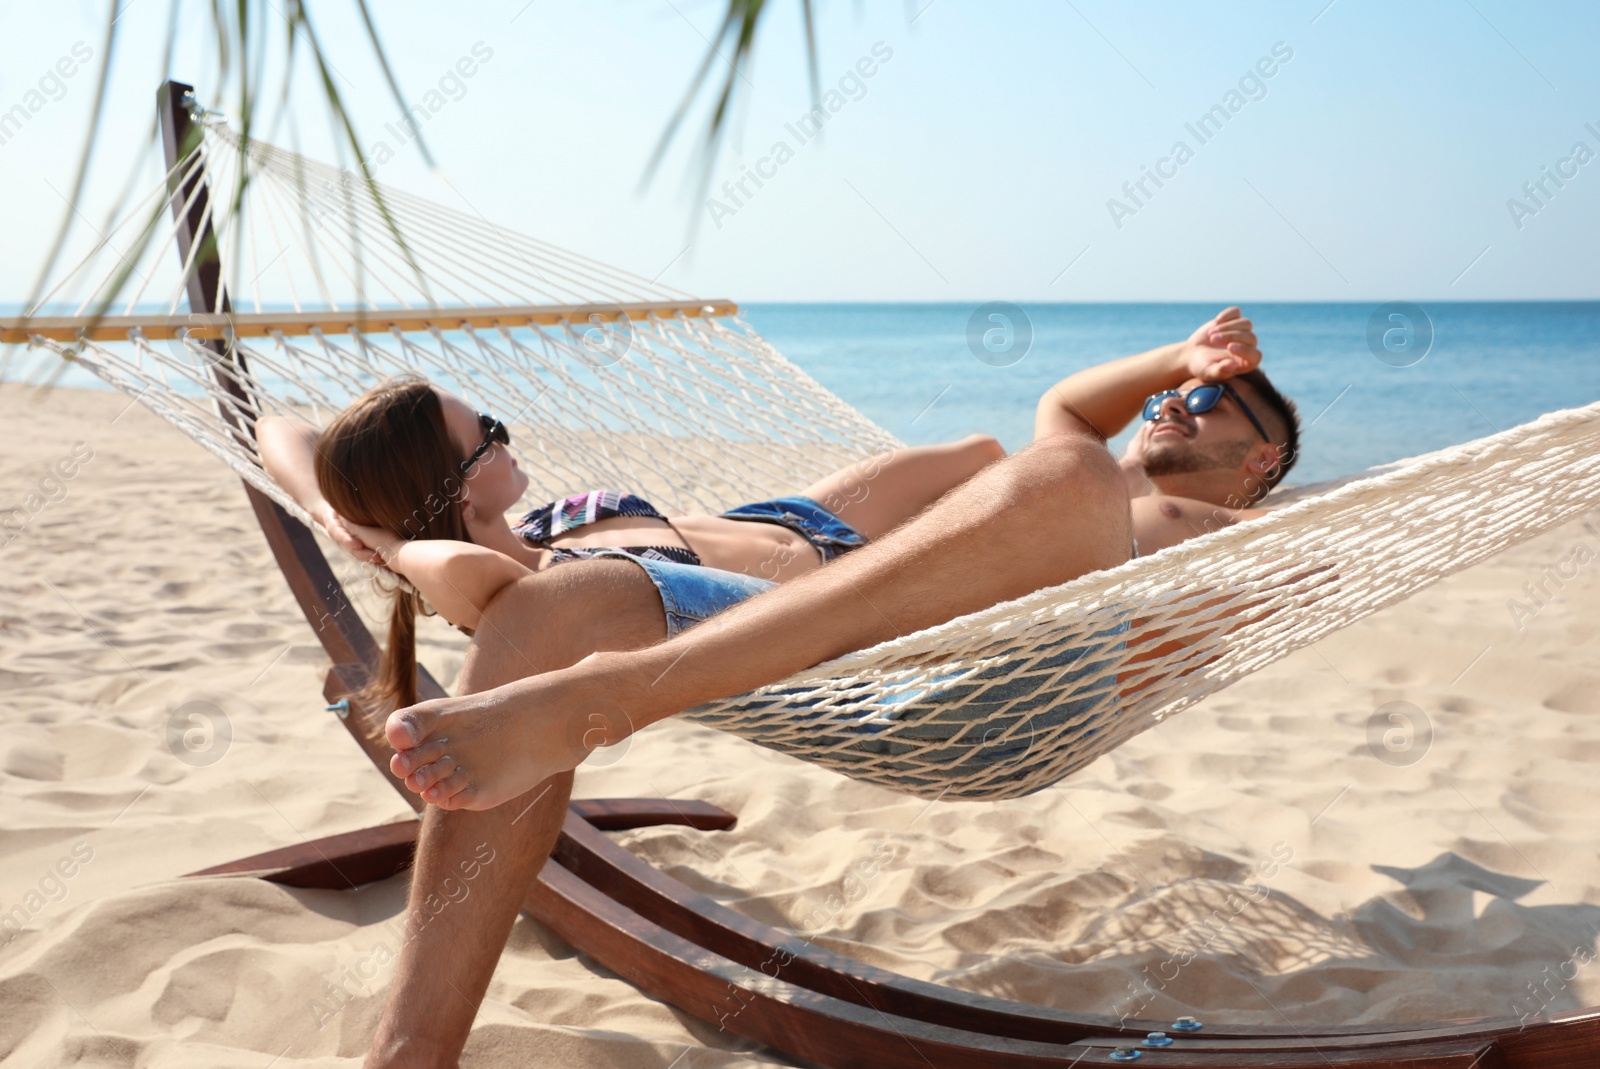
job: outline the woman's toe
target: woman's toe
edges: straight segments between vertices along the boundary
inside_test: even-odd
[[[467,770],[457,764],[448,774],[421,792],[425,801],[447,808],[457,808],[451,802],[454,797],[459,794],[468,786],[469,778]]]
[[[391,760],[391,769],[395,775],[404,778],[424,767],[438,760],[446,754],[448,740],[441,738],[427,742],[413,749],[398,751]]]
[[[480,810],[488,807],[478,804],[480,793],[477,787],[469,783],[439,806],[449,811],[466,810]]]
[[[421,793],[443,780],[457,768],[455,759],[446,753],[437,760],[422,766],[405,779],[407,787],[417,793]]]
[[[414,749],[426,739],[430,733],[435,717],[414,707],[398,710],[387,718],[385,726],[385,736],[390,745],[398,751]]]

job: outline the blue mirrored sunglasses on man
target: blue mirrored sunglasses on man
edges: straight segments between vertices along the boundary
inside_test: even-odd
[[[1146,399],[1143,410],[1143,418],[1147,421],[1158,420],[1165,400],[1172,397],[1181,398],[1187,412],[1196,415],[1212,411],[1224,396],[1231,397],[1265,441],[1271,444],[1272,440],[1262,424],[1237,391],[1225,382],[1202,383],[1185,394],[1177,390],[1169,390],[1154,394]]]

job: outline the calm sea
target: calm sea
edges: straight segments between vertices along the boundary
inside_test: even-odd
[[[1307,428],[1292,482],[1316,481],[1487,435],[1553,410],[1600,401],[1600,302],[1444,303],[1384,310],[1371,345],[1367,335],[1378,304],[1254,304],[1243,306],[1256,325],[1267,371],[1279,387],[1297,401]],[[1214,304],[1024,304],[1020,306],[1033,335],[1024,355],[1018,356],[1023,329],[991,335],[989,348],[968,343],[974,304],[912,304],[750,305],[745,318],[781,351],[846,400],[908,443],[928,443],[976,432],[993,433],[1011,450],[1030,440],[1034,405],[1047,386],[1084,367],[1181,339],[1220,309]],[[979,327],[1004,332],[1004,324],[984,318]],[[1431,326],[1431,344],[1417,361]]]

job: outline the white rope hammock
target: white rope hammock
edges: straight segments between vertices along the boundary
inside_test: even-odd
[[[129,324],[81,320],[121,261],[112,251],[168,212],[167,178],[149,199],[57,285],[51,300],[87,283],[78,318],[55,330],[30,329],[30,341],[76,361],[171,422],[302,521],[309,519],[262,471],[252,437],[233,428],[224,410],[248,428],[263,414],[293,412],[319,423],[379,379],[402,371],[422,374],[497,413],[512,428],[538,501],[603,486],[645,493],[669,509],[711,511],[787,491],[900,443],[786,360],[726,308],[386,188],[381,205],[359,179],[212,124],[201,151],[174,171],[181,178],[205,167],[228,293],[249,307],[236,321],[234,350],[246,369],[237,400],[212,374],[217,359],[179,308],[184,283],[168,232],[151,241],[146,275],[124,311],[136,317],[169,260],[172,283],[163,311]],[[1600,402],[1389,468],[1284,506],[1272,515],[829,662],[770,686],[690,711],[691,718],[859,779],[927,798],[1008,798],[1040,790],[1221,687],[1457,571],[1600,504]],[[240,210],[228,210],[232,181],[248,158],[251,178]],[[382,216],[385,208],[406,240],[402,248]]]

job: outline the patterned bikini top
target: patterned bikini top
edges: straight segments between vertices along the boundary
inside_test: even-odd
[[[528,513],[512,529],[529,544],[552,551],[551,564],[590,558],[618,550],[643,558],[698,566],[703,563],[696,552],[683,547],[667,546],[600,547],[557,547],[550,544],[551,540],[561,535],[599,521],[616,517],[644,517],[667,521],[666,517],[649,502],[635,495],[609,490],[591,490],[543,506]]]

